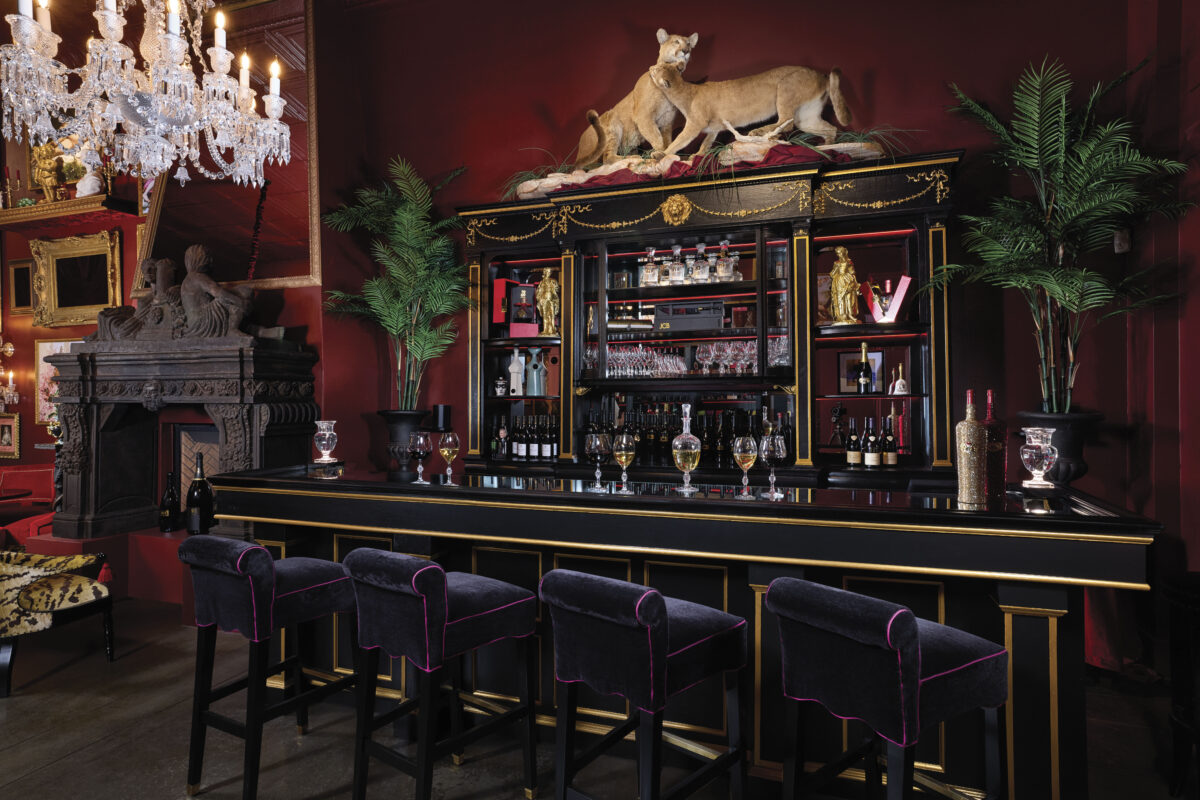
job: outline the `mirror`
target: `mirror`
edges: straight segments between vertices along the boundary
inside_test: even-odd
[[[320,223],[317,188],[315,71],[313,64],[312,0],[243,0],[217,3],[228,19],[228,48],[236,53],[247,52],[252,60],[251,85],[259,94],[259,109],[267,85],[269,64],[277,58],[282,68],[280,95],[287,101],[282,118],[291,131],[291,163],[265,165],[266,187],[262,190],[236,185],[230,180],[213,181],[199,175],[189,166],[193,180],[182,186],[167,173],[145,188],[143,197],[148,206],[146,226],[138,244],[138,261],[150,256],[171,258],[182,265],[185,248],[198,242],[208,247],[213,257],[213,278],[223,283],[247,283],[257,288],[282,288],[320,285]],[[140,269],[133,285],[134,298],[146,291]]]
[[[59,327],[94,324],[100,310],[120,304],[121,292],[120,231],[114,230],[93,234],[67,237],[54,240],[35,239],[30,241],[30,248],[34,257],[33,292],[33,325],[43,327]]]
[[[9,261],[9,276],[8,291],[10,304],[9,308],[10,314],[28,314],[33,312],[32,293],[32,278],[33,262],[30,258]]]

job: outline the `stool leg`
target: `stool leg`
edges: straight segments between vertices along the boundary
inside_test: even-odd
[[[532,634],[517,643],[521,653],[519,659],[519,701],[525,712],[521,735],[525,776],[525,796],[531,799],[536,796],[537,786],[536,741],[536,665],[537,649]]]
[[[783,769],[783,800],[797,800],[802,797],[801,786],[804,776],[804,767],[805,763],[803,729],[805,715],[800,701],[790,698],[785,698],[787,708],[786,713],[785,744],[786,748]]]
[[[881,740],[876,736],[872,736],[871,745],[865,759],[865,769],[864,796],[870,800],[876,800],[882,793],[883,786],[881,772],[879,766],[879,753]]]
[[[432,792],[433,755],[437,732],[437,718],[439,702],[440,684],[442,669],[440,667],[430,672],[418,670],[419,695],[418,702],[418,736],[416,762],[416,785],[414,797],[418,800],[430,800]]]
[[[112,662],[115,660],[114,638],[114,631],[112,609],[112,600],[111,595],[103,601],[105,604],[102,611],[103,619],[103,626],[106,657],[107,661]]]
[[[303,667],[299,657],[289,669],[286,678],[287,691],[289,696],[295,696],[303,693],[305,689]],[[307,637],[311,627],[305,623],[301,623],[294,626],[290,632],[292,635],[288,637],[291,643],[285,656],[301,655],[303,644],[302,637]],[[309,719],[307,704],[302,704],[296,707],[295,717],[298,736],[307,733]]]
[[[559,696],[556,724],[555,784],[555,800],[567,800],[568,789],[573,781],[574,773],[572,766],[574,755],[575,727],[576,723],[577,683],[563,683],[556,680]]]
[[[1001,755],[998,708],[983,708],[985,735],[985,787],[987,800],[997,800],[1001,795],[1003,780],[1003,771],[1001,767]]]
[[[913,796],[913,789],[914,765],[915,753],[912,747],[903,747],[888,741],[887,748],[887,800],[910,800]]]
[[[654,713],[643,710],[636,710],[640,716],[637,737],[639,780],[639,800],[657,800],[661,797],[662,737],[662,712]]]
[[[731,768],[730,781],[730,800],[741,800],[744,794],[747,777],[747,764],[744,753],[746,739],[745,724],[746,717],[742,703],[744,695],[742,691],[744,669],[725,671],[725,683],[729,748],[739,752],[739,758]]]
[[[272,639],[250,643],[249,668],[246,703],[245,742],[243,776],[243,800],[255,800],[256,796],[261,753],[262,732],[265,721],[265,713],[267,701],[267,682],[270,651]]]
[[[197,648],[187,779],[187,796],[193,796],[198,789],[202,772],[206,735],[206,724],[202,718],[209,706],[209,696],[211,691],[216,639],[216,626],[197,627]]]
[[[451,753],[452,761],[456,766],[463,763],[465,750],[465,746],[456,742],[464,730],[464,713],[461,695],[463,688],[463,667],[467,654],[465,653],[457,657],[453,658],[449,666],[451,677],[451,692],[449,705],[451,729],[451,738],[456,741],[454,749]]]
[[[368,745],[371,738],[380,656],[380,651],[377,647],[369,650],[358,649],[357,717],[355,739],[354,771],[352,796],[354,800],[365,800],[369,761]]]

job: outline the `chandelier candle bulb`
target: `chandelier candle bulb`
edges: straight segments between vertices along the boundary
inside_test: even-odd
[[[33,17],[33,0],[18,0],[18,13],[23,16],[28,17]]]
[[[249,72],[250,60],[247,53],[243,52],[240,60],[239,83],[241,90],[249,89]]]
[[[111,12],[116,12],[116,0],[104,0],[104,10]]]
[[[223,13],[218,11],[215,16],[214,45],[219,48],[225,49],[227,44],[225,26],[225,18]]]
[[[38,5],[36,12],[35,19],[44,29],[48,33],[52,32],[51,22],[49,10],[49,0],[38,0]]]
[[[273,96],[278,97],[280,93],[280,67],[278,61],[276,60],[271,63],[270,68],[269,94]]]
[[[167,29],[169,34],[178,36],[180,32],[180,26],[179,13],[180,9],[178,0],[168,0]]]

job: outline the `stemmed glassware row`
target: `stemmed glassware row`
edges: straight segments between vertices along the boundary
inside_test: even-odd
[[[423,479],[423,461],[431,455],[433,447],[432,435],[426,431],[412,431],[409,436],[408,451],[412,459],[417,462],[417,479],[411,483],[422,485],[429,485],[430,481]],[[456,433],[449,431],[441,434],[438,440],[438,451],[446,464],[446,479],[443,485],[453,487],[460,486],[452,481],[452,464],[460,449],[460,440]]]

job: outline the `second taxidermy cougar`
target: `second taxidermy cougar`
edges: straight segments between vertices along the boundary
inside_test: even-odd
[[[634,89],[611,109],[600,116],[594,110],[587,113],[591,126],[582,134],[578,147],[576,168],[585,168],[597,162],[610,163],[619,159],[621,151],[629,151],[645,140],[657,151],[663,149],[670,138],[676,114],[675,107],[652,82],[648,73],[643,73],[636,83]],[[657,65],[666,67],[677,75],[683,71],[698,40],[698,34],[694,33],[689,37],[668,34],[665,29],[659,28],[656,34],[660,46]]]
[[[850,114],[840,90],[840,71],[836,68],[826,75],[808,67],[783,66],[743,78],[699,84],[686,82],[675,68],[654,65],[648,72],[654,83],[687,119],[685,127],[663,152],[668,155],[675,154],[701,133],[707,134],[698,152],[707,151],[726,123],[739,127],[760,123],[776,116],[783,132],[794,126],[803,131],[821,136],[825,144],[832,144],[838,129],[821,117],[826,101],[831,102],[838,122],[844,126],[850,122]],[[770,131],[771,125],[751,131],[752,136]]]

